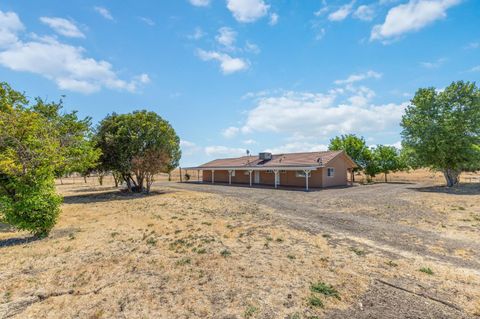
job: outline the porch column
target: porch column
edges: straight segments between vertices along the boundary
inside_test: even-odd
[[[233,170],[228,170],[229,176],[229,185],[231,185],[231,179]]]
[[[197,170],[197,182],[200,182],[200,175],[199,174],[200,170]]]
[[[249,182],[251,188],[252,186],[252,170],[247,171],[249,172]]]
[[[279,171],[277,170],[273,170],[274,174],[274,187],[277,188],[278,179],[278,175]]]
[[[211,179],[211,183],[214,184],[214,174],[215,170],[211,170],[211,175],[212,175]]]
[[[311,171],[312,170],[304,170],[306,181],[306,191],[310,190],[309,189],[309,175]]]

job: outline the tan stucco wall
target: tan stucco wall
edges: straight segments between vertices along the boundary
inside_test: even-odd
[[[322,173],[324,183],[324,187],[340,186],[344,186],[348,185],[347,170],[352,167],[347,161],[343,154],[334,159],[328,163],[327,167],[323,168]],[[328,177],[327,175],[328,167],[331,167],[335,169],[334,177]]]

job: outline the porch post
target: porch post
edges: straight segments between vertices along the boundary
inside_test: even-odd
[[[274,184],[275,188],[277,188],[278,178],[278,172],[279,174],[278,170],[273,170],[274,172]]]
[[[199,174],[200,170],[197,170],[197,182],[200,182],[200,175]]]
[[[212,176],[211,181],[213,185],[214,183],[214,174],[215,170],[211,170],[211,174]]]
[[[228,170],[229,178],[229,185],[231,185],[231,182],[232,170]]]
[[[311,170],[304,170],[306,181],[306,191],[310,190],[309,189],[309,172],[310,174]]]
[[[249,182],[251,188],[252,186],[252,170],[249,170]]]

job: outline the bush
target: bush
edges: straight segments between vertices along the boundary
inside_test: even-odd
[[[41,237],[47,236],[56,223],[60,212],[61,197],[55,194],[53,176],[45,178],[36,176],[22,181],[17,181],[12,189],[16,194],[13,196],[4,196],[0,197],[0,210],[4,212],[1,221],[14,226],[16,229],[28,231],[36,236]]]

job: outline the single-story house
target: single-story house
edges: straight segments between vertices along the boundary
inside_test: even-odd
[[[183,169],[202,171],[202,181],[212,183],[247,184],[251,186],[255,184],[278,186],[286,186],[305,187],[308,191],[309,187],[322,188],[336,186],[345,186],[351,184],[353,170],[357,165],[344,151],[322,151],[316,152],[273,154],[264,152],[256,156],[246,156],[234,158],[217,159],[196,167],[189,167]]]

